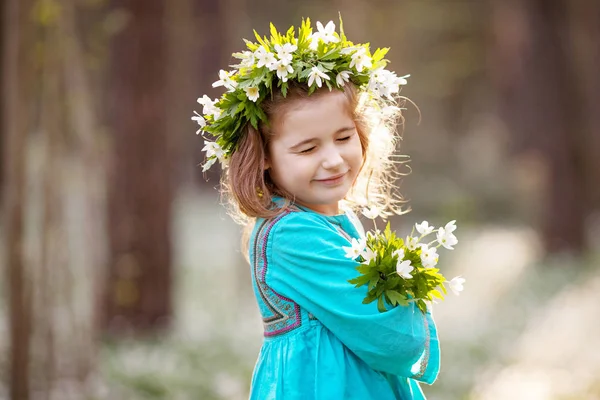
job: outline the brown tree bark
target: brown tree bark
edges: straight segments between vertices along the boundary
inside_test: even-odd
[[[7,262],[10,324],[10,366],[10,395],[12,399],[27,400],[29,396],[29,373],[28,366],[30,346],[31,320],[31,294],[24,254],[25,155],[27,138],[30,129],[31,113],[31,96],[33,73],[33,64],[30,51],[33,44],[29,20],[32,9],[32,2],[27,0],[10,0],[4,3],[3,62],[3,93],[2,97],[3,127],[5,141],[3,158],[5,162],[4,207],[3,221],[5,228]]]
[[[109,72],[109,89],[108,120],[113,132],[114,157],[109,176],[109,210],[110,252],[108,284],[105,293],[105,308],[104,323],[106,327],[118,331],[131,329],[142,332],[159,328],[167,323],[171,313],[171,266],[170,225],[172,190],[170,175],[169,134],[166,130],[166,60],[164,15],[167,2],[162,0],[130,0],[113,2],[128,16],[127,26],[112,39]]]
[[[551,253],[567,252],[580,253],[585,250],[585,198],[584,167],[582,161],[584,153],[584,128],[581,116],[581,94],[572,83],[574,68],[571,63],[568,18],[567,14],[569,5],[567,1],[513,0],[514,1],[495,1],[496,25],[496,43],[493,67],[496,75],[504,118],[514,136],[515,150],[519,152],[536,151],[544,158],[548,171],[540,228],[547,251]]]

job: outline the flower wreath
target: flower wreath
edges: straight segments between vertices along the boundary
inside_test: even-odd
[[[213,141],[205,140],[206,161],[202,172],[208,170],[218,159],[224,167],[230,155],[236,150],[237,144],[247,123],[258,129],[259,121],[268,122],[266,115],[259,104],[277,87],[285,98],[290,80],[309,85],[309,95],[324,84],[331,90],[335,88],[340,89],[348,82],[355,83],[361,92],[366,92],[374,98],[394,101],[393,95],[398,93],[400,85],[405,85],[408,75],[398,77],[395,73],[385,69],[388,61],[383,58],[390,48],[379,48],[371,55],[368,44],[355,44],[347,40],[343,30],[343,23],[340,16],[340,33],[335,32],[335,24],[331,20],[325,27],[317,21],[317,32],[313,33],[309,18],[303,20],[297,36],[294,27],[290,27],[285,35],[278,32],[274,25],[270,24],[270,38],[262,37],[254,30],[257,43],[244,39],[248,49],[232,56],[242,61],[231,71],[219,70],[219,80],[213,83],[213,87],[223,86],[228,90],[218,99],[212,100],[206,94],[196,101],[203,106],[202,115],[195,111],[191,119],[199,125],[198,134],[206,132],[213,136]]]

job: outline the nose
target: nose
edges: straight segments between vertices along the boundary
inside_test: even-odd
[[[344,160],[339,150],[334,146],[330,146],[324,153],[322,164],[322,168],[329,170],[333,170],[337,169],[343,165]]]

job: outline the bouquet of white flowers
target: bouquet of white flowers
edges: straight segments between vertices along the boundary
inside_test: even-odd
[[[368,292],[362,303],[367,304],[376,300],[379,312],[387,311],[386,304],[393,306],[401,305],[405,306],[414,301],[422,312],[426,312],[428,302],[433,302],[435,298],[443,300],[447,293],[446,284],[457,296],[463,289],[464,278],[458,276],[449,281],[441,274],[436,266],[439,260],[437,250],[440,246],[452,251],[458,240],[453,233],[457,228],[454,220],[437,229],[424,220],[421,224],[416,224],[411,233],[406,239],[399,238],[391,231],[389,221],[383,233],[378,230],[376,224],[373,232],[369,231],[363,239],[352,239],[351,247],[344,247],[347,257],[358,260],[361,264],[356,268],[360,275],[348,281],[358,287],[368,284]],[[378,213],[372,209],[364,209],[363,214],[374,221]],[[420,242],[435,231],[437,238],[427,243]],[[413,237],[415,228],[420,235]]]

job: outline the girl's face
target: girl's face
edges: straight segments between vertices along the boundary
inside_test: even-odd
[[[273,136],[269,144],[269,156],[267,160],[267,168],[274,184],[294,196],[296,202],[322,214],[333,215],[338,213],[338,202],[343,199],[351,188],[362,165],[362,148],[357,130],[349,109],[347,96],[337,90],[306,99],[298,100],[279,117],[273,118]]]

